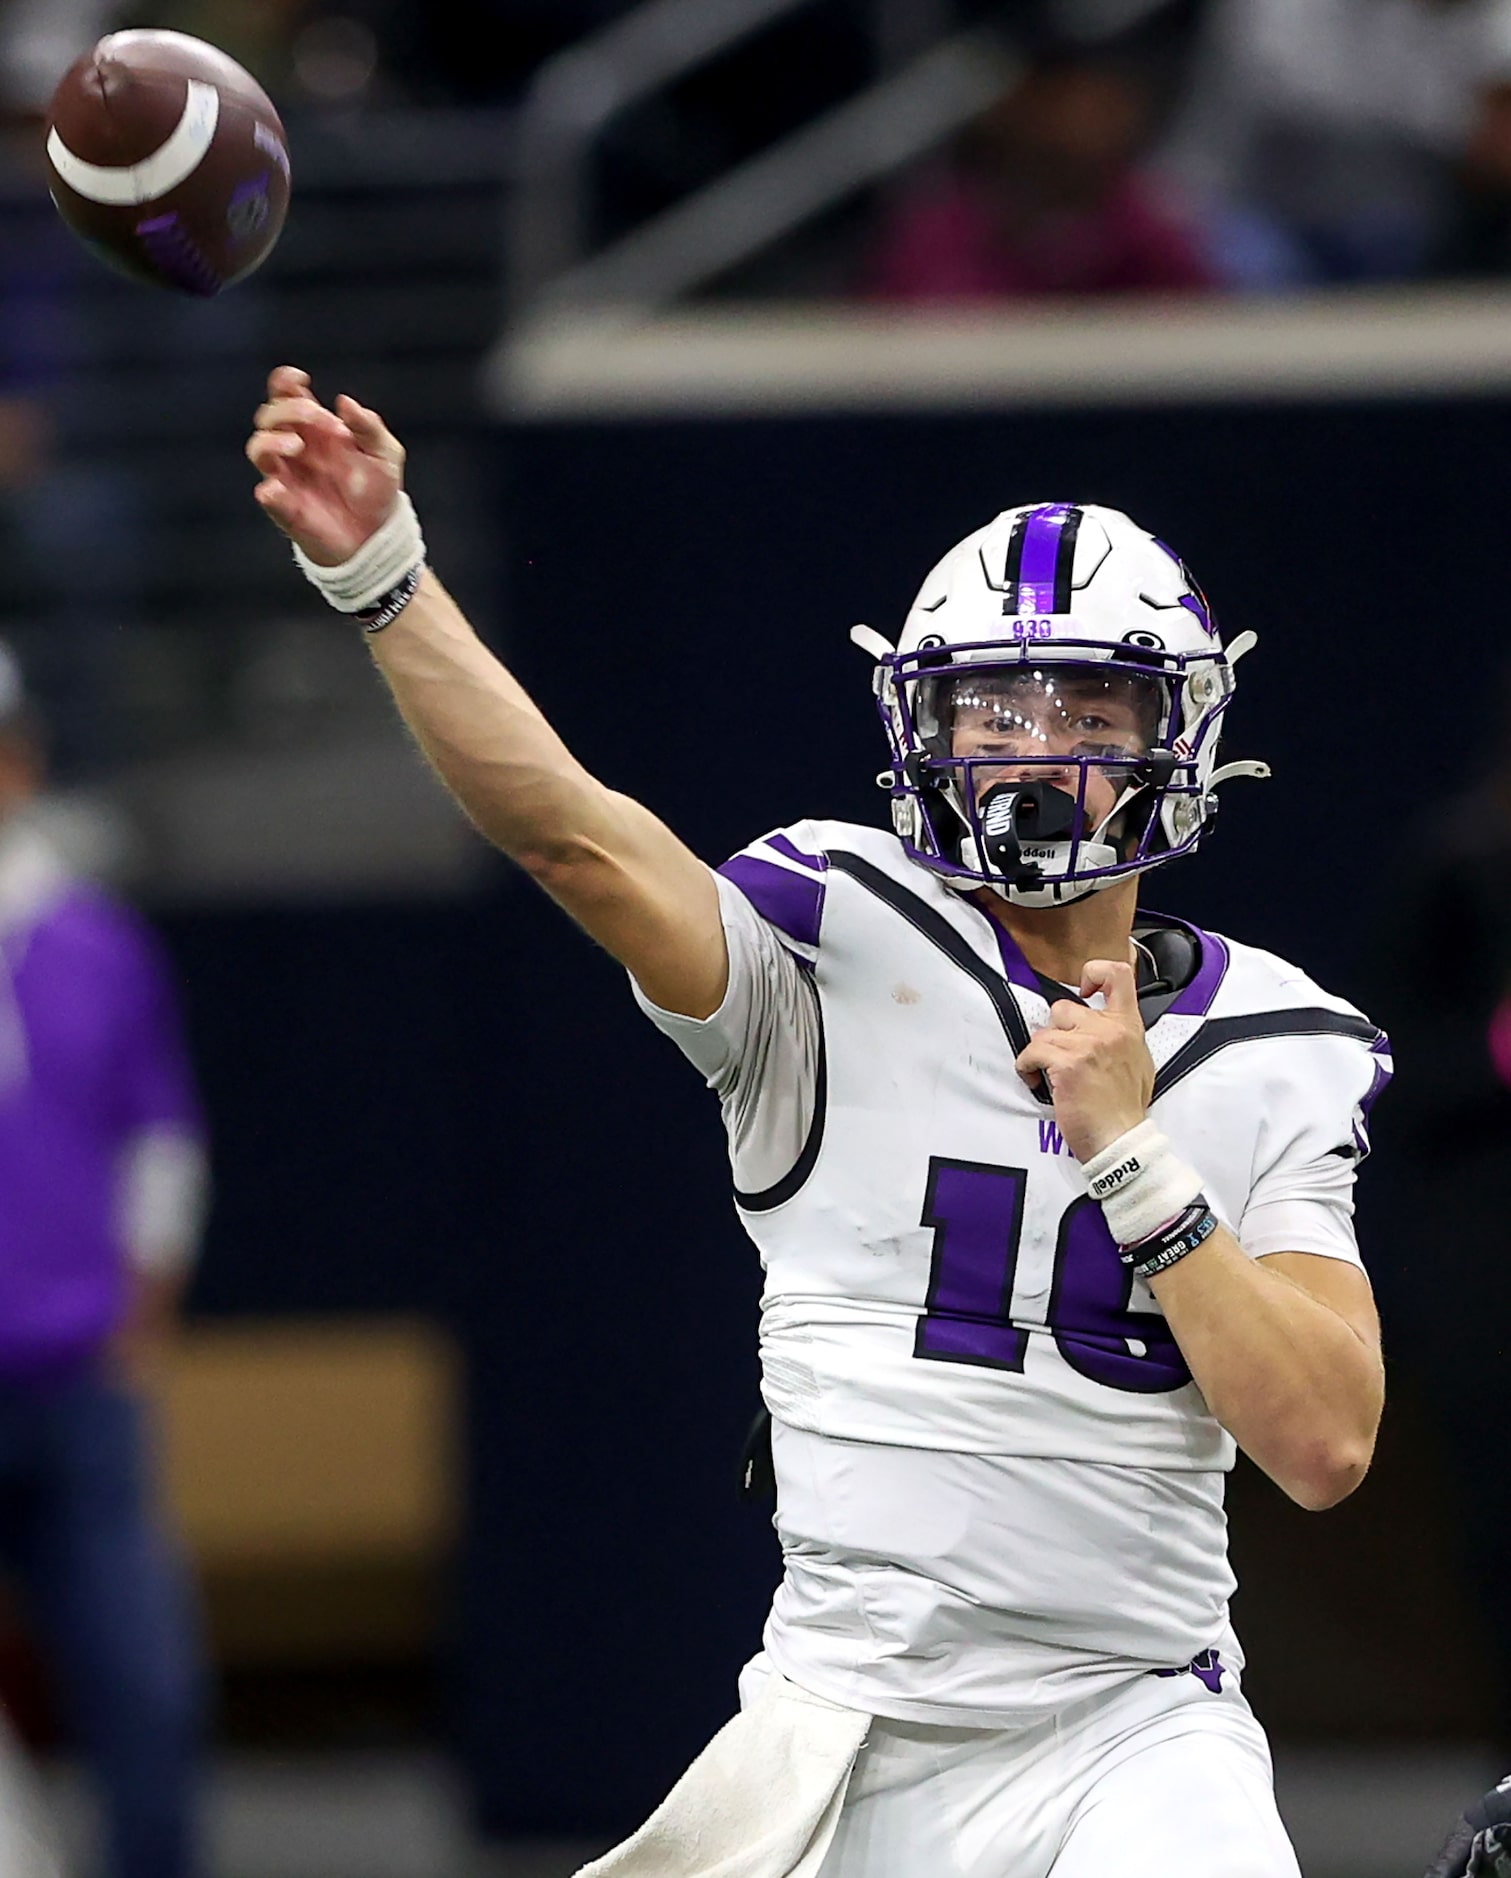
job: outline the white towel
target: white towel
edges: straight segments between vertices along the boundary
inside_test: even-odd
[[[629,1839],[581,1869],[576,1878],[816,1878],[837,1826],[850,1774],[871,1722],[870,1715],[829,1702],[772,1673],[750,1706],[724,1726],[686,1772],[651,1818]]]

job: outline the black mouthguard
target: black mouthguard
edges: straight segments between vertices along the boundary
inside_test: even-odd
[[[1076,824],[1076,798],[1048,783],[1004,784],[995,785],[983,798],[979,812],[984,858],[1013,884],[1025,884],[1041,877],[1038,864],[1022,860],[1023,844],[1041,843],[1071,838]]]

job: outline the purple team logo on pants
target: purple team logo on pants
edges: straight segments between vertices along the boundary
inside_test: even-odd
[[[1157,1670],[1150,1673],[1158,1677],[1167,1678],[1189,1673],[1195,1675],[1212,1694],[1221,1694],[1222,1679],[1226,1671],[1220,1660],[1220,1652],[1215,1649],[1208,1649],[1200,1653],[1187,1664],[1176,1668]]]

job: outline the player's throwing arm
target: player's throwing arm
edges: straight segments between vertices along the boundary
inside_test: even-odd
[[[430,762],[481,831],[517,862],[632,973],[655,1003],[690,1016],[705,1017],[718,1007],[726,985],[727,955],[711,871],[644,807],[604,786],[578,764],[523,689],[481,641],[426,563],[423,537],[403,486],[404,450],[377,414],[343,394],[329,408],[314,396],[307,373],[287,365],[273,371],[246,452],[261,478],[254,493],[260,505],[292,542],[302,569],[333,606],[359,620],[400,709]]]

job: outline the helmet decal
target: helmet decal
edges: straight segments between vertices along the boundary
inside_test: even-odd
[[[1024,511],[1015,523],[1009,541],[1005,567],[1003,611],[1005,615],[1064,613],[1070,611],[1076,543],[1083,513],[1077,505],[1061,503],[1041,506]]]
[[[1181,596],[1179,604],[1193,614],[1198,620],[1209,637],[1217,638],[1217,628],[1204,594],[1187,571],[1187,579],[1191,581],[1192,592]]]
[[[1180,595],[1177,603],[1184,607],[1196,617],[1210,637],[1217,638],[1217,627],[1205,594],[1181,556],[1171,547],[1157,537],[1150,537],[1177,565],[1189,591]]]

